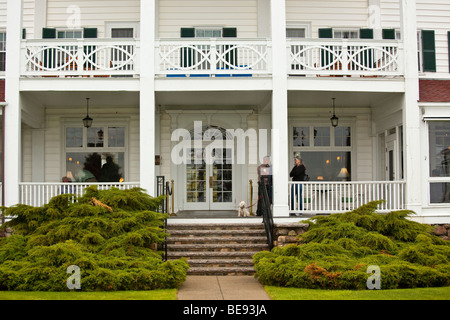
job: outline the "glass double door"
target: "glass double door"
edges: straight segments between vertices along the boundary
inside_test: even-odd
[[[209,150],[205,148],[193,148],[188,151],[188,156],[191,160],[186,165],[186,193],[185,210],[229,210],[233,209],[233,178],[232,149],[217,149]]]

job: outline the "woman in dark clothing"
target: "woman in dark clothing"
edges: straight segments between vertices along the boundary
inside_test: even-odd
[[[295,159],[295,165],[291,171],[290,174],[291,179],[292,177],[292,181],[304,181],[305,179],[305,175],[306,169],[300,156],[296,156]],[[291,186],[291,209],[295,210],[295,205],[296,199],[299,199],[299,210],[303,210],[302,191],[302,185],[300,184],[295,184]],[[290,214],[293,215],[295,214]]]

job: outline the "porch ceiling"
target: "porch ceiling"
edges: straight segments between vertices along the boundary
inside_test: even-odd
[[[185,107],[207,107],[212,106],[219,107],[234,106],[265,107],[271,100],[271,92],[267,91],[187,91],[178,91],[174,92],[156,92],[156,104],[162,106]]]
[[[372,107],[378,105],[384,101],[387,101],[395,97],[398,97],[400,93],[372,92],[356,92],[334,91],[288,91],[288,105],[292,108],[304,107],[317,108],[328,108],[332,107],[332,98],[336,98],[336,108],[351,108]]]
[[[34,103],[46,108],[86,108],[86,98],[90,98],[90,106],[96,108],[127,107],[135,107],[139,106],[139,92],[117,91],[91,91],[87,92],[81,91],[39,91],[35,92],[23,92],[22,95]]]

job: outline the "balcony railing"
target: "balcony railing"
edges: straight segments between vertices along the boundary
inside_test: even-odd
[[[20,203],[37,207],[42,206],[47,203],[55,196],[63,194],[72,194],[76,196],[83,196],[85,188],[94,185],[100,190],[105,190],[114,187],[124,190],[140,186],[139,182],[107,183],[31,183],[20,183]]]
[[[289,75],[316,76],[355,76],[370,77],[399,76],[403,75],[401,59],[403,54],[403,49],[400,42],[394,41],[361,40],[311,39],[313,40],[304,40],[288,41],[289,49]]]
[[[291,213],[311,213],[320,214],[344,212],[353,210],[366,203],[377,200],[385,200],[379,207],[379,211],[382,212],[405,209],[405,181],[399,181],[343,182],[311,182],[289,182],[289,204]]]
[[[22,69],[22,76],[33,77],[99,77],[124,76],[133,76],[139,74],[138,61],[138,48],[137,41],[133,39],[95,39],[67,40],[63,39],[53,40],[28,40],[23,42],[22,47],[22,57],[24,57]]]
[[[248,77],[256,75],[267,74],[271,74],[271,50],[269,50],[270,45],[267,40],[241,39],[209,39],[205,40],[191,39],[177,39],[173,40],[164,40],[158,41],[156,49],[156,74],[171,77],[226,77],[233,76]]]

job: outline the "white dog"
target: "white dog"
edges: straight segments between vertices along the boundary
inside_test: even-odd
[[[241,201],[239,205],[238,214],[239,217],[246,217],[250,216],[249,211],[247,210],[245,201]]]

